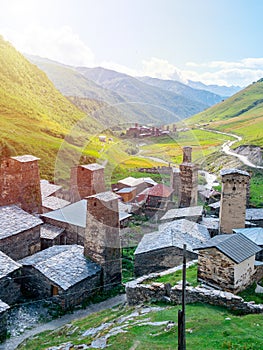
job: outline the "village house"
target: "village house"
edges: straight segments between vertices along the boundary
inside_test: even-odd
[[[218,289],[231,292],[237,293],[243,290],[253,282],[253,276],[255,272],[255,254],[262,250],[256,244],[242,234],[224,234],[216,236],[194,248],[194,250],[198,250],[198,280]]]
[[[84,249],[82,246],[74,245],[65,245],[61,246],[54,246],[19,261],[22,266],[23,277],[21,280],[21,289],[23,294],[35,299],[43,299],[53,297],[53,302],[56,302],[62,306],[62,308],[67,309],[81,303],[86,298],[92,295],[100,289],[101,285],[101,267],[97,264],[86,258],[83,253]]]
[[[41,250],[43,250],[50,247],[54,245],[62,245],[66,244],[66,238],[65,229],[60,227],[44,223],[46,224],[41,225],[40,231],[41,245]]]
[[[117,194],[122,198],[123,202],[129,202],[133,200],[135,198],[136,194],[136,187],[125,187],[121,189],[117,191],[116,190],[116,195]]]
[[[26,212],[20,208],[14,205],[4,206],[0,207],[0,250],[14,260],[18,260],[29,255],[31,255],[40,250],[41,247],[40,242],[40,227],[43,222],[39,218],[32,215]]]
[[[216,202],[220,200],[221,196],[221,193],[213,189],[206,189],[201,191],[200,190],[199,195],[200,199],[207,204],[211,204]]]
[[[146,209],[149,210],[167,210],[167,207],[168,203],[172,201],[172,197],[174,190],[170,187],[167,186],[163,184],[158,184],[149,189],[148,194],[146,201]]]
[[[160,219],[161,222],[167,222],[180,219],[187,219],[195,222],[199,222],[202,220],[203,208],[202,206],[192,206],[194,207],[181,208],[177,208],[168,210]]]
[[[150,233],[144,235],[142,239],[138,245],[134,254],[135,260],[134,271],[136,276],[157,272],[182,264],[183,249],[183,245],[187,243],[187,261],[197,259],[197,253],[193,251],[194,247],[210,239],[209,233],[206,227],[188,220],[182,219],[160,225],[158,231]]]
[[[124,188],[136,188],[136,195],[140,193],[144,190],[146,189],[154,186],[158,184],[157,183],[149,177],[144,178],[140,178],[128,177],[126,178],[118,181],[118,182],[115,186],[114,191],[116,191],[120,190]]]
[[[20,292],[21,265],[13,260],[7,255],[0,251],[0,300],[1,300],[9,305],[15,304],[19,299],[21,295]]]

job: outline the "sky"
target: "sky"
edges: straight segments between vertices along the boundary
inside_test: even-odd
[[[70,65],[91,67],[100,66],[135,76],[149,76],[164,79],[172,79],[184,82],[188,80],[200,81],[207,84],[246,86],[263,77],[263,23],[262,19],[263,7],[263,0],[0,0],[0,35],[13,44],[19,52],[45,57]]]

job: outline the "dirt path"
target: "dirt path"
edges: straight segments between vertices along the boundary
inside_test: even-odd
[[[222,132],[215,130],[203,128],[201,128],[202,130],[220,134],[233,137],[236,140],[229,140],[225,142],[222,146],[222,150],[225,154],[233,156],[237,158],[244,164],[250,167],[259,169],[263,169],[263,166],[260,166],[253,163],[249,160],[247,156],[242,155],[238,154],[229,148],[233,145],[233,144],[242,140],[242,137],[238,136],[234,134]]]
[[[24,340],[41,332],[49,330],[53,330],[73,321],[73,320],[85,317],[90,314],[96,312],[103,310],[108,309],[123,303],[126,301],[126,296],[127,295],[124,294],[114,297],[100,303],[90,305],[85,309],[78,310],[70,314],[65,315],[60,318],[56,319],[44,324],[40,324],[40,325],[36,327],[26,331],[18,337],[13,337],[9,339],[4,343],[0,345],[0,350],[15,350],[19,344],[21,344]]]

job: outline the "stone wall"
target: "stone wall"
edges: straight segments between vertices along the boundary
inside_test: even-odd
[[[135,256],[134,269],[135,276],[139,276],[155,272],[158,272],[180,265],[182,261],[183,251],[181,248],[175,247],[168,247],[157,250],[134,255]],[[187,261],[196,260],[198,255],[194,252],[187,251],[186,254]]]
[[[183,207],[196,206],[197,204],[197,200],[198,178],[198,170],[197,166],[191,163],[183,163],[181,164],[180,165],[180,182],[179,203],[179,207]]]
[[[7,333],[7,314],[9,307],[8,305],[0,300],[0,342],[1,342],[6,339]]]
[[[9,305],[12,305],[16,303],[20,298],[21,297],[20,286],[21,281],[20,280],[20,270],[17,270],[0,279],[0,300],[1,300]]]
[[[31,229],[0,239],[0,250],[14,260],[18,260],[23,258],[29,255],[31,255],[39,251],[40,251],[40,225]]]
[[[165,284],[161,283],[151,283],[147,284],[147,280],[152,280],[152,279],[163,275],[172,273],[182,268],[182,266],[178,266],[178,267],[164,271],[160,273],[151,274],[147,276],[143,276],[126,284],[126,291],[127,301],[129,305],[136,305],[152,301],[165,301],[176,305],[182,303],[182,286],[180,283],[172,287],[169,283]],[[196,287],[186,286],[186,303],[195,303],[197,302],[226,307],[231,310],[238,310],[242,313],[246,314],[253,313],[263,313],[263,304],[256,304],[253,302],[246,302],[240,297],[231,293],[213,289],[209,289],[201,287]],[[196,263],[196,261],[187,264],[188,266],[193,263]]]

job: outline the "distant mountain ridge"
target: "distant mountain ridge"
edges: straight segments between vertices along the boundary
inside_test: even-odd
[[[59,90],[66,96],[71,96],[83,98],[94,99],[105,102],[112,106],[116,107],[122,117],[118,118],[126,122],[139,122],[147,124],[166,124],[186,118],[199,112],[220,101],[221,97],[211,93],[193,89],[182,84],[178,83],[181,87],[179,91],[168,89],[164,86],[160,86],[111,70],[100,67],[94,68],[66,66],[56,62],[34,56],[27,56],[29,60],[45,72]]]
[[[201,82],[193,81],[189,80],[187,84],[189,86],[195,89],[197,89],[209,91],[221,96],[221,97],[226,98],[231,96],[243,89],[242,87],[238,86],[233,86],[227,87],[229,86],[210,85],[206,85]]]

